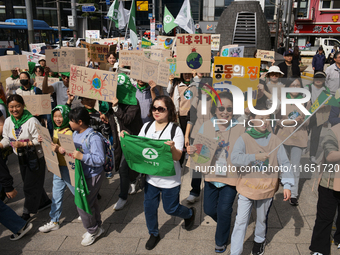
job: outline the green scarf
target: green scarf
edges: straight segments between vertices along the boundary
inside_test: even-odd
[[[116,96],[119,101],[119,103],[130,105],[137,105],[136,93],[137,89],[133,86],[130,80],[129,76],[128,76],[124,73],[120,73],[119,75],[118,73],[117,86],[117,96]]]
[[[11,115],[11,119],[14,124],[14,128],[16,129],[20,128],[23,124],[31,118],[34,116],[28,111],[29,110],[24,109],[23,113],[20,119],[18,120],[15,119],[13,115]]]
[[[266,129],[265,133],[260,132],[258,131],[253,127],[248,131],[245,132],[248,133],[252,138],[257,139],[265,137],[267,138],[268,136],[271,132],[267,130]]]
[[[293,98],[294,99],[299,99],[303,98],[303,97],[300,93],[297,97]],[[286,97],[289,99],[292,99],[292,98],[289,92]]]
[[[90,114],[97,112],[96,111],[94,108],[90,109],[86,108],[86,109],[89,113]]]
[[[109,104],[108,102],[104,101],[99,101],[99,110],[102,114],[106,114],[109,110],[110,109]]]
[[[6,111],[6,118],[10,116],[10,114],[8,110],[7,105],[2,101],[4,100],[0,99],[0,104],[3,105]]]
[[[182,82],[186,85],[189,85],[190,83],[190,81],[184,81]]]
[[[144,92],[142,91],[144,90],[150,85],[147,83],[145,83],[143,87],[140,87],[137,83],[137,88],[140,92]]]
[[[26,91],[26,89],[22,86],[20,86],[20,89],[24,91]],[[30,89],[27,90],[33,90],[34,88],[34,86],[30,86]]]
[[[69,119],[68,115],[70,111],[70,108],[68,106],[64,105],[57,105],[52,111],[52,122],[55,130],[56,129],[63,129],[69,126]],[[59,111],[58,110],[61,112],[63,119],[62,125],[60,127],[56,125],[53,119],[53,115],[55,111]]]
[[[17,79],[21,76],[18,75],[14,77],[13,74],[10,76],[12,79]]]

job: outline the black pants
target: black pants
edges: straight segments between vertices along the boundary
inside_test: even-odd
[[[49,198],[46,193],[44,189],[45,171],[46,166],[44,157],[42,157],[38,160],[39,162],[39,170],[33,171],[26,165],[20,165],[20,171],[23,183],[23,189],[25,198],[24,207],[23,213],[37,213],[37,210],[48,202]]]
[[[185,135],[187,123],[187,119],[186,121],[187,116],[179,116],[180,127],[181,127],[184,137]],[[182,166],[185,159],[185,151],[186,151],[184,147],[183,151],[180,161],[180,165]]]
[[[313,232],[311,242],[309,249],[314,252],[318,252],[324,255],[330,255],[330,237],[332,229],[332,226],[337,208],[340,213],[340,198],[334,196],[334,190],[330,189],[319,186],[318,191],[319,196],[317,204],[317,215]],[[336,222],[336,231],[334,237],[334,243],[340,242],[340,215],[339,213]]]
[[[131,169],[128,165],[124,156],[123,154],[122,156],[121,163],[119,168],[120,184],[120,191],[119,198],[126,200],[128,197],[128,191],[130,187],[130,183],[133,183],[136,179],[138,177],[139,173]]]
[[[197,171],[193,170],[192,177],[191,186],[192,188],[189,195],[200,196],[202,176],[202,173]]]
[[[319,144],[320,135],[322,128],[323,125],[321,125],[317,126],[316,116],[315,114],[311,117],[309,126],[311,134],[310,145],[310,156],[316,156],[317,151]]]

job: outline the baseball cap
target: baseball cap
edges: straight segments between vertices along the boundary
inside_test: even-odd
[[[283,55],[284,56],[293,55],[293,52],[290,50],[286,51],[285,51]]]

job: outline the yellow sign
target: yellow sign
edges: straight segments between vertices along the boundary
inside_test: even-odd
[[[137,11],[148,11],[148,1],[137,1]]]
[[[259,83],[259,79],[260,65],[261,59],[257,58],[245,58],[223,57],[214,57],[213,82],[215,90],[222,90],[219,85],[227,84],[236,86],[243,92],[244,96],[245,104],[245,108],[249,107],[248,106],[247,101],[248,97],[247,92],[248,88],[251,87],[253,91],[251,96],[253,100],[253,106],[255,106],[258,92],[257,87]]]

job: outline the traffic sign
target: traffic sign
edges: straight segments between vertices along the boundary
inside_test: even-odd
[[[148,13],[148,19],[152,19],[152,13]]]
[[[68,26],[70,27],[74,27],[74,21],[73,16],[68,16]]]
[[[109,5],[110,5],[110,0],[106,0],[106,4]]]
[[[93,6],[82,6],[82,12],[95,12],[96,10],[95,6],[91,5]]]
[[[157,28],[160,29],[162,28],[162,24],[157,24]]]

